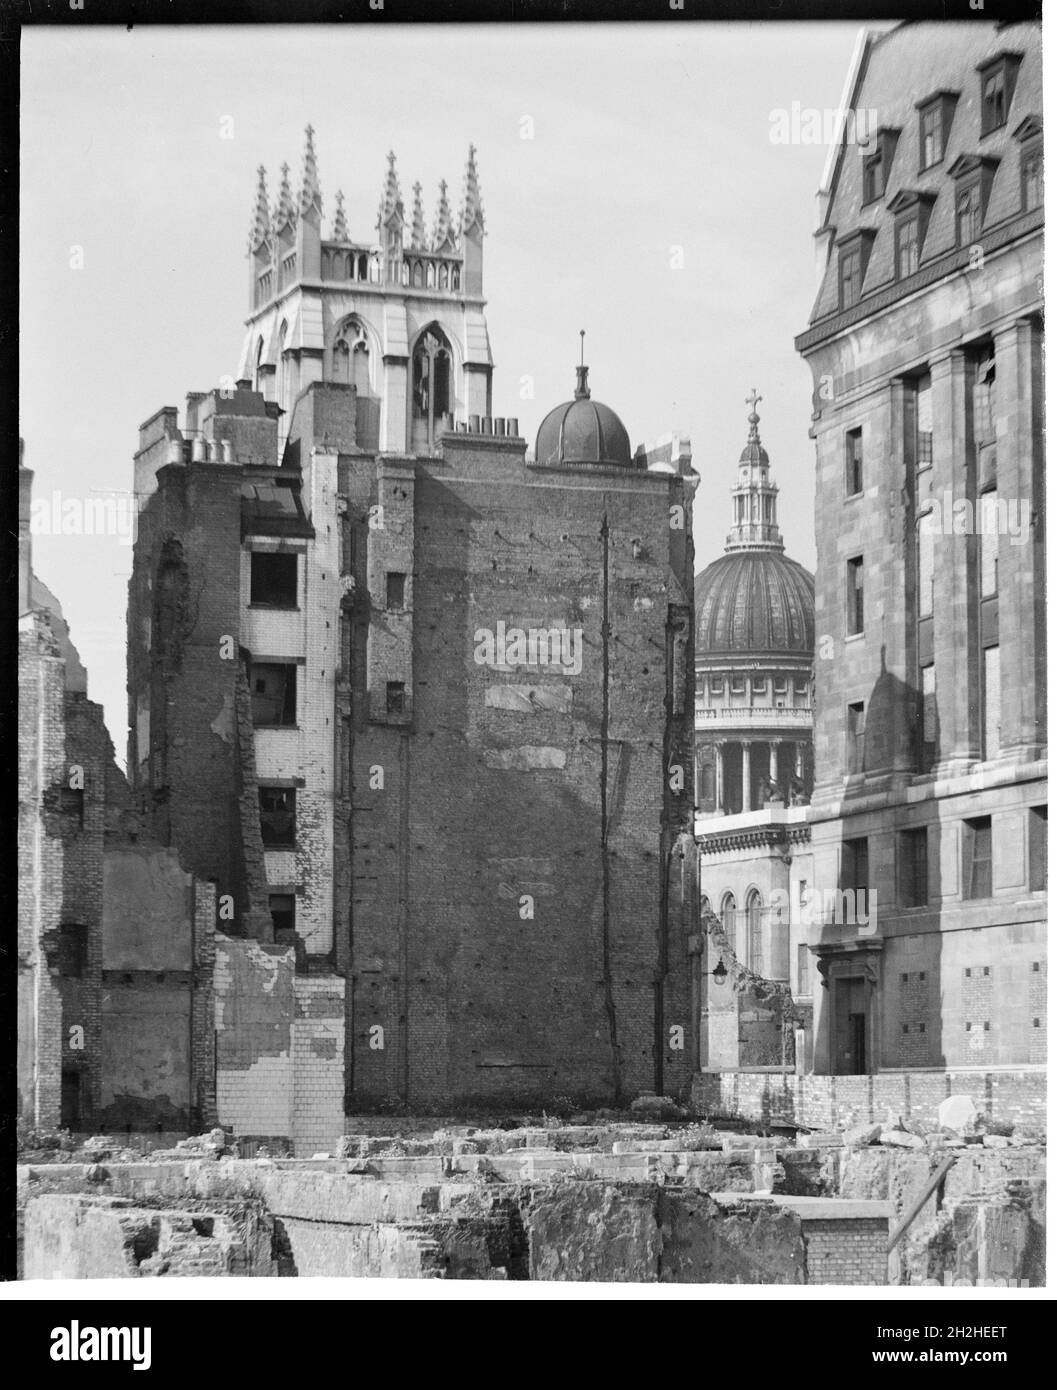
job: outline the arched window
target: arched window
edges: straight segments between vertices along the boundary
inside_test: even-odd
[[[349,363],[350,354],[348,343],[342,338],[336,342],[332,351],[332,380],[337,383],[345,385],[350,384]]]
[[[436,269],[434,261],[427,262],[427,271],[426,288],[435,288],[435,273]]]
[[[357,342],[353,350],[352,359],[352,383],[355,387],[359,396],[365,396],[370,394],[369,350],[365,341],[361,340]]]
[[[442,290],[447,290],[448,286],[448,279],[449,271],[446,263],[441,263],[439,270],[438,287]]]
[[[736,903],[732,893],[728,892],[722,897],[720,915],[724,931],[731,945],[734,946],[734,937],[736,926]]]
[[[758,974],[762,972],[763,958],[762,913],[762,902],[759,892],[755,889],[751,889],[747,897],[746,904],[747,928],[747,967]]]
[[[435,421],[453,412],[452,383],[452,356],[450,344],[438,325],[433,323],[423,332],[416,345],[412,361],[412,420],[426,421],[427,446],[432,448],[435,432]]]
[[[340,325],[331,356],[332,364],[332,380],[343,385],[354,385],[361,397],[370,393],[369,346],[366,329],[360,321],[354,317]]]
[[[460,269],[456,266],[452,268],[451,277],[451,289],[454,291],[460,288]]]
[[[420,289],[423,285],[423,266],[421,261],[416,261],[414,265],[413,280],[413,286]]]

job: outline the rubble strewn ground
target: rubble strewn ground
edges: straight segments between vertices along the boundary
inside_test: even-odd
[[[144,1155],[119,1137],[93,1136],[76,1147],[24,1152],[19,1174],[19,1223],[24,1232],[24,1277],[293,1276],[480,1278],[720,1283],[1044,1282],[1044,1147],[1040,1136],[1010,1128],[997,1134],[976,1116],[959,1118],[961,1133],[906,1124],[898,1119],[841,1133],[760,1134],[740,1125],[674,1119],[662,1124],[608,1111],[577,1124],[546,1117],[503,1118],[502,1125],[371,1119],[337,1141],[332,1155],[297,1160],[265,1153],[240,1158],[220,1128]],[[954,1162],[890,1256],[887,1241],[947,1156]]]

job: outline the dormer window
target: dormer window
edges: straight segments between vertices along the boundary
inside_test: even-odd
[[[920,169],[924,171],[940,163],[945,155],[948,137],[958,96],[956,92],[945,91],[935,93],[918,104],[919,118]]]
[[[919,241],[917,217],[911,216],[902,218],[896,225],[896,277],[901,280],[907,278],[917,270],[919,262]]]
[[[914,274],[918,268],[934,196],[903,189],[888,205],[895,218],[895,275],[897,280],[903,280]]]
[[[863,276],[859,247],[855,246],[841,253],[839,264],[840,288],[840,308],[845,309],[858,302]]]
[[[970,245],[978,239],[981,226],[980,186],[977,182],[967,185],[959,190],[956,196],[956,242],[959,247]]]
[[[1032,115],[1023,120],[1014,132],[1014,136],[1021,144],[1020,166],[1021,178],[1021,211],[1026,212],[1041,209],[1043,205],[1042,123],[1039,117]]]
[[[863,159],[863,205],[876,201],[883,195],[883,162],[881,153],[878,152]]]
[[[1022,55],[1006,53],[978,67],[981,75],[981,138],[1005,125],[1013,97],[1017,75]]]
[[[888,176],[899,135],[899,129],[886,128],[878,131],[874,146],[871,150],[863,152],[863,202],[864,206],[877,200],[883,196]]]
[[[1043,184],[1042,147],[1041,143],[1032,149],[1022,151],[1021,168],[1022,210],[1026,212],[1042,208],[1044,199]]]
[[[837,244],[838,258],[839,308],[844,310],[857,304],[860,298],[870,250],[875,232],[858,230],[840,239]]]
[[[963,155],[956,160],[949,172],[955,180],[955,212],[956,244],[960,249],[977,242],[982,233],[990,191],[998,161],[984,157]]]

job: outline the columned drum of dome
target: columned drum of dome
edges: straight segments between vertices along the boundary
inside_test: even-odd
[[[697,743],[696,790],[699,815],[738,814],[778,805],[793,806],[809,799],[813,776],[811,691],[814,642],[814,587],[812,574],[786,554],[777,516],[777,486],[771,481],[769,457],[760,440],[756,407],[762,398],[754,391],[750,397],[749,436],[738,462],[732,497],[732,523],[723,554],[695,579],[696,721]]]

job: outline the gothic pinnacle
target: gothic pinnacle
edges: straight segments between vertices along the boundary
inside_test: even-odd
[[[257,171],[257,184],[256,199],[250,235],[250,250],[255,252],[268,237],[270,232],[270,224],[265,165],[260,165]]]
[[[439,186],[439,196],[435,218],[432,241],[433,251],[450,252],[455,250],[455,231],[452,225],[451,214],[447,196],[447,183],[442,179]]]
[[[395,217],[402,222],[404,209],[396,172],[396,156],[394,152],[390,151],[387,157],[389,166],[380,210],[380,221],[384,223],[389,221]]]
[[[462,232],[466,234],[476,229],[481,234],[484,230],[484,217],[479,185],[475,146],[470,144],[464,180],[464,191],[462,217]]]
[[[411,237],[411,247],[415,250],[426,250],[427,246],[421,192],[421,183],[417,182],[413,186],[414,198]]]
[[[333,221],[332,239],[337,242],[346,242],[350,241],[344,206],[344,193],[339,189],[335,195],[335,209]]]
[[[289,178],[289,165],[285,163],[281,167],[281,180],[278,200],[275,211],[275,229],[280,230],[294,219],[294,210]]]
[[[322,212],[322,198],[313,139],[314,133],[313,127],[310,123],[305,130],[305,144],[300,209],[302,216],[314,207],[318,212]]]

